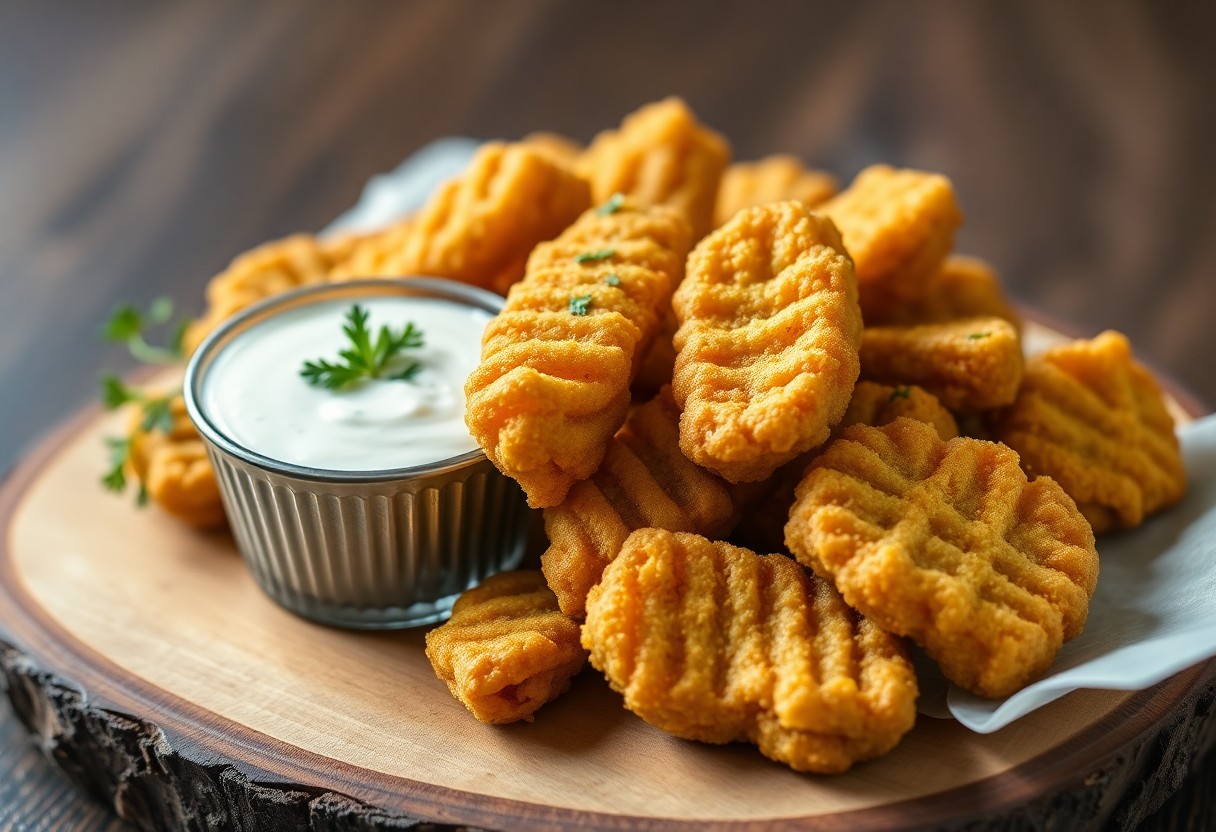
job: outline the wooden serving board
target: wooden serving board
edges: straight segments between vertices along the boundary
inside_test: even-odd
[[[1200,665],[1142,693],[1078,691],[992,735],[976,735],[953,722],[923,717],[894,753],[836,777],[805,776],[766,760],[749,745],[714,747],[674,739],[629,714],[593,669],[581,675],[568,694],[539,712],[534,723],[491,728],[475,721],[436,678],[423,653],[423,632],[371,633],[335,630],[294,617],[261,594],[227,536],[194,533],[154,509],[143,510],[98,488],[103,435],[120,429],[115,420],[90,411],[59,431],[21,465],[0,491],[0,626],[7,632],[0,654],[14,708],[47,752],[77,781],[147,828],[258,829],[399,829],[410,819],[496,828],[641,828],[685,824],[748,828],[885,829],[962,824],[998,827],[1014,819],[1078,830],[1116,816],[1133,821],[1174,790],[1191,757],[1210,744],[1212,729],[1206,715],[1216,696],[1216,664]]]

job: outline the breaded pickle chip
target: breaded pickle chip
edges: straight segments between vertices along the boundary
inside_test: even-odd
[[[774,202],[794,200],[813,208],[836,194],[839,186],[836,178],[822,171],[807,169],[800,160],[793,156],[778,154],[769,156],[754,162],[738,162],[729,166],[723,175],[718,193],[715,210],[714,227],[721,226],[742,209]]]
[[[851,426],[815,459],[801,484],[785,530],[787,547],[800,561],[834,583],[849,604],[890,632],[908,636],[923,646],[953,683],[984,697],[1003,697],[1020,689],[1047,670],[1063,643],[1082,632],[1099,571],[1093,532],[1069,496],[1049,477],[1028,482],[1015,452],[1004,445],[961,437],[944,443],[931,425],[902,417],[883,427]]]
[[[1173,422],[1156,381],[1148,370],[1133,359],[1128,341],[1121,333],[1106,331],[1093,340],[1079,340],[1049,350],[1028,362],[1022,386],[1014,405],[998,413],[990,426],[995,437],[1016,450],[1028,475],[1050,475],[1075,500],[1096,531],[1137,527],[1147,516],[1180,500],[1186,491],[1186,475]]]
[[[169,402],[173,428],[167,433],[159,430],[146,430],[140,425],[141,415],[133,414],[130,436],[130,467],[151,500],[171,515],[197,528],[206,529],[221,527],[227,522],[215,474],[204,445],[187,413],[183,397],[178,395]]]
[[[503,311],[489,323],[483,338],[482,362],[466,381],[466,422],[472,434],[501,471],[520,482],[533,508],[560,504],[573,483],[587,478],[597,469],[611,439],[624,420],[630,403],[630,385],[642,353],[657,329],[659,316],[682,272],[690,235],[681,216],[663,208],[640,209],[624,204],[608,214],[590,210],[553,242],[538,246],[532,254],[525,279],[512,288]]]
[[[680,325],[674,342],[678,352],[671,388],[681,409],[681,447],[689,458],[735,483],[762,480],[782,464],[823,443],[846,410],[857,376],[861,323],[853,266],[832,223],[794,201],[746,209],[701,241],[689,257],[687,275],[672,299]]]
[[[867,326],[863,334],[860,356],[862,378],[895,385],[918,385],[934,395],[951,411],[965,413],[989,410],[1009,404],[1015,399],[1023,374],[1024,359],[1019,334],[1015,327],[1005,319],[988,317],[963,319],[944,323],[897,327]]]
[[[679,737],[713,743],[747,740],[756,743],[763,754],[801,771],[835,773],[847,770],[854,762],[887,753],[915,723],[916,679],[902,643],[847,607],[830,583],[816,578],[783,555],[760,556],[748,550],[689,534],[644,528],[632,533],[588,599],[583,638],[592,662],[625,699],[625,706],[648,722]]]
[[[673,97],[644,106],[624,119],[619,130],[600,133],[576,163],[576,171],[591,183],[593,200],[601,203],[620,192],[641,206],[667,206],[681,213],[689,223],[694,239],[700,239],[712,226],[714,207],[722,174],[730,160],[730,145],[723,137],[700,123],[682,100]]]
[[[929,323],[942,323],[970,317],[996,317],[1005,319],[1020,329],[1021,317],[1005,296],[996,273],[987,262],[973,257],[951,255],[927,281],[919,294],[892,303],[880,304],[873,298],[865,298],[862,305],[863,319],[867,326],[882,325],[911,325]]]
[[[859,381],[855,388],[847,410],[836,430],[837,433],[850,426],[860,424],[878,427],[888,424],[900,417],[907,417],[931,425],[944,442],[959,436],[958,426],[954,418],[933,395],[916,385],[893,386],[867,381]]]
[[[426,634],[426,653],[438,677],[447,684],[452,693],[481,722],[499,724],[523,720],[532,721],[532,713],[567,690],[573,677],[582,669],[586,655],[580,644],[579,625],[558,611],[556,600],[538,571],[519,571],[498,574],[462,594],[455,604],[449,621]]]
[[[575,484],[561,504],[544,510],[545,528],[551,544],[540,559],[546,580],[556,594],[563,613],[582,619],[588,592],[600,580],[605,566],[615,558],[628,534],[639,528],[654,527],[675,531],[689,531],[716,538],[728,533],[740,517],[727,483],[685,458],[679,447],[679,411],[666,388],[655,398],[634,408],[610,444],[599,469],[588,479]]]

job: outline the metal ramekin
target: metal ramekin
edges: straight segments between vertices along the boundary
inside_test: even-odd
[[[497,313],[504,299],[485,291],[443,279],[404,278],[355,281],[306,287],[263,301],[225,322],[199,346],[189,364],[184,381],[184,396],[189,415],[203,438],[216,471],[223,502],[239,548],[263,591],[289,610],[323,623],[362,629],[389,629],[421,625],[445,618],[457,595],[491,574],[516,567],[524,556],[530,515],[522,489],[495,468],[480,449],[425,465],[372,471],[334,471],[284,463],[262,455],[221,432],[200,404],[207,373],[214,359],[236,336],[279,312],[313,302],[387,295],[405,295],[447,299]]]

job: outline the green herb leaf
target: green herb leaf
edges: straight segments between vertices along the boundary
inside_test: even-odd
[[[977,332],[975,333],[971,333],[966,337],[970,340],[978,340],[990,337],[991,333],[989,332]]]
[[[617,287],[621,285],[621,280],[617,274],[613,273],[609,273],[604,279],[604,283],[612,287]]]
[[[908,399],[910,396],[910,388],[905,386],[895,389],[890,395],[888,400],[889,404],[899,398]]]
[[[339,351],[340,362],[321,359],[304,362],[299,374],[310,384],[332,390],[338,390],[363,380],[379,378],[410,381],[422,367],[418,362],[404,361],[403,350],[424,346],[424,334],[411,322],[398,332],[384,324],[374,336],[368,327],[369,313],[356,303],[347,314],[347,321],[342,328],[350,342],[348,347]]]
[[[173,418],[171,408],[172,396],[148,399],[143,399],[143,413],[140,427],[145,433],[157,430],[167,434],[172,432],[173,426]]]
[[[601,216],[606,216],[614,214],[621,208],[624,201],[624,194],[620,192],[616,192],[610,196],[608,200],[596,209],[596,213]]]
[[[134,306],[125,303],[115,308],[110,318],[104,326],[102,332],[105,339],[115,341],[125,341],[141,334],[143,327],[142,315]]]
[[[595,251],[581,253],[575,257],[575,262],[581,264],[589,262],[597,262],[609,259],[616,255],[616,249],[604,249]]]
[[[571,296],[568,309],[572,315],[579,316],[584,316],[588,314],[592,301],[592,295]]]
[[[129,388],[116,375],[110,374],[101,379],[101,395],[104,406],[109,410],[114,410],[128,403],[139,401],[140,397],[139,393]]]
[[[154,346],[147,341],[145,331],[150,327],[158,327],[168,323],[173,315],[173,304],[170,298],[162,297],[153,301],[146,314],[129,304],[123,304],[115,308],[110,318],[102,328],[102,336],[107,340],[126,343],[131,354],[140,361],[151,364],[171,364],[183,358],[181,342],[187,322],[180,322],[171,334],[169,343],[165,346]]]
[[[116,493],[122,493],[126,486],[126,474],[125,469],[130,453],[130,440],[125,438],[107,437],[104,441],[110,452],[110,468],[101,478],[101,482],[106,489]]]

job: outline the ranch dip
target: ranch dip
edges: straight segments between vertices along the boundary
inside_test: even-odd
[[[479,363],[482,332],[493,315],[485,310],[443,299],[405,296],[359,297],[358,304],[369,313],[368,327],[374,338],[385,323],[398,332],[410,321],[423,335],[423,346],[401,351],[402,358],[420,365],[409,380],[365,379],[337,390],[311,385],[299,372],[306,361],[339,361],[338,352],[351,346],[342,329],[353,302],[348,299],[317,301],[273,315],[243,331],[221,349],[204,374],[200,407],[218,430],[243,447],[280,462],[333,471],[371,471],[423,465],[458,456],[478,448],[465,425],[464,380]]]

